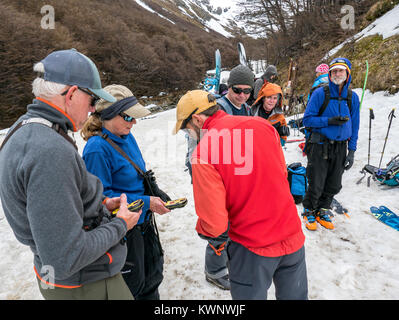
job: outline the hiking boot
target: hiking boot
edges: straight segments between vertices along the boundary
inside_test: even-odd
[[[302,214],[303,218],[305,222],[305,225],[308,230],[315,231],[317,228],[316,218],[314,214],[314,211],[304,208],[304,212]]]
[[[224,276],[219,278],[212,278],[206,274],[206,281],[216,286],[221,289],[226,290],[230,290],[231,286],[230,285],[229,276],[227,275]]]
[[[321,208],[317,214],[316,221],[322,225],[324,227],[331,230],[334,229],[334,226],[330,218],[330,216],[332,216],[333,215],[329,209]]]

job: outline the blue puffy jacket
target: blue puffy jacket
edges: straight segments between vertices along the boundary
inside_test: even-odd
[[[99,136],[93,136],[88,141],[83,151],[83,159],[89,172],[97,176],[102,182],[104,189],[103,194],[110,198],[115,197],[119,197],[122,193],[126,194],[128,203],[141,199],[145,202],[142,211],[138,224],[142,224],[145,217],[145,213],[149,210],[150,202],[150,197],[144,194],[144,183],[143,178],[139,175],[134,167],[116,150],[105,140]],[[146,168],[141,152],[135,139],[131,133],[125,136],[119,137],[113,134],[103,127],[102,132],[108,134],[108,136],[145,172]]]
[[[360,118],[359,109],[360,104],[358,96],[354,91],[352,95],[352,102],[351,111],[350,111],[346,100],[331,99],[334,98],[346,98],[348,93],[348,88],[351,82],[351,74],[349,77],[340,94],[339,91],[339,86],[335,85],[329,77],[330,100],[324,112],[320,117],[318,114],[320,109],[324,101],[325,95],[322,87],[315,90],[311,96],[310,100],[307,105],[303,120],[304,127],[312,128],[312,132],[317,132],[325,136],[331,140],[340,141],[349,140],[348,145],[348,150],[356,150],[357,144]],[[328,118],[337,116],[347,116],[351,119],[342,125],[328,125]],[[349,68],[351,68],[351,64],[348,59],[344,59],[346,62]]]

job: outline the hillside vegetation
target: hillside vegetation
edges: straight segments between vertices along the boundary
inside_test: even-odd
[[[131,88],[137,97],[154,96],[157,102],[163,99],[163,104],[175,104],[179,97],[187,90],[196,88],[207,70],[214,68],[215,48],[221,51],[223,68],[230,68],[238,64],[237,42],[244,42],[248,59],[257,60],[268,59],[269,63],[277,65],[279,73],[279,83],[283,88],[287,82],[288,66],[291,58],[298,64],[296,94],[307,94],[315,76],[315,68],[322,60],[326,53],[393,8],[399,0],[361,1],[368,4],[356,11],[356,29],[348,32],[339,29],[339,21],[334,18],[321,28],[314,26],[308,30],[305,37],[295,37],[295,32],[275,34],[273,39],[253,39],[237,31],[235,39],[228,39],[213,31],[205,31],[200,22],[184,14],[175,5],[183,5],[183,1],[143,0],[155,10],[162,13],[163,18],[142,8],[135,1],[119,0],[35,0],[1,0],[0,5],[0,18],[2,22],[0,31],[0,129],[9,127],[26,109],[26,105],[32,101],[31,82],[35,77],[32,66],[54,50],[75,48],[90,57],[98,66],[104,85],[119,83]],[[353,65],[353,87],[362,87],[365,73],[365,61],[369,60],[370,70],[367,88],[373,91],[387,91],[393,94],[399,90],[399,37],[395,36],[385,39],[376,34],[345,45],[335,56],[344,56],[350,59]],[[43,29],[40,24],[44,15],[39,12],[44,5],[52,5],[55,11],[55,29]],[[194,4],[190,9],[206,20],[206,13],[198,11]],[[340,6],[336,5],[335,15],[339,16]],[[167,92],[161,98],[156,96],[161,92]],[[301,26],[305,17],[299,16]],[[145,104],[152,100],[142,100]]]
[[[2,23],[0,30],[0,102],[0,128],[9,127],[26,109],[26,105],[32,101],[31,83],[35,76],[32,68],[34,63],[39,61],[54,50],[74,48],[90,57],[99,68],[104,85],[115,83],[126,85],[139,97],[156,95],[161,92],[176,94],[196,87],[208,69],[214,68],[214,56],[215,48],[219,48],[223,58],[223,65],[231,67],[238,63],[236,44],[217,33],[211,31],[207,32],[194,22],[166,11],[161,14],[176,23],[174,24],[144,9],[133,1],[119,0],[43,0],[1,0],[0,5],[0,19]],[[41,29],[43,15],[39,12],[44,5],[54,6],[55,16],[55,29]]]
[[[366,59],[369,63],[369,74],[367,88],[373,92],[380,91],[386,91],[393,94],[399,91],[399,36],[394,36],[384,39],[379,35],[365,37],[358,41],[349,42],[333,56],[322,60],[329,51],[366,27],[371,23],[399,4],[399,0],[382,0],[365,7],[360,10],[356,11],[355,30],[349,31],[344,31],[339,28],[339,19],[327,29],[323,31],[316,29],[313,34],[308,36],[307,41],[293,50],[289,50],[283,59],[272,59],[271,63],[276,64],[279,72],[279,84],[284,87],[287,82],[288,68],[291,57],[297,64],[296,95],[303,94],[307,95],[315,77],[315,67],[321,63],[328,63],[335,57],[343,56],[349,58],[352,63],[352,87],[357,88],[362,87],[366,70]],[[255,54],[254,59],[260,59],[262,52],[258,52],[257,48],[262,47],[264,52],[268,52],[268,41],[248,39],[245,43],[250,53]]]

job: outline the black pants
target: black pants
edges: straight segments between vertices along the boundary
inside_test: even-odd
[[[153,223],[148,221],[140,225],[135,227],[127,233],[127,243],[128,251],[126,261],[121,273],[132,294],[136,300],[160,300],[158,288],[163,279],[163,252],[156,229]]]
[[[342,189],[342,177],[344,170],[344,164],[347,152],[347,142],[336,142],[332,143],[327,141],[322,144],[316,143],[308,143],[306,150],[308,161],[307,169],[306,172],[309,184],[303,203],[304,208],[311,210],[317,210],[321,208],[329,209],[333,198]]]

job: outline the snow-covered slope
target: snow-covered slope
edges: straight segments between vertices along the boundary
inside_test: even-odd
[[[350,218],[337,214],[333,219],[336,229],[331,231],[319,227],[317,231],[311,232],[304,228],[310,299],[399,299],[399,257],[398,232],[378,221],[369,214],[369,207],[384,205],[399,213],[398,188],[384,187],[373,181],[368,189],[365,181],[357,186],[356,181],[362,176],[359,172],[367,161],[368,131],[368,116],[370,107],[374,108],[376,118],[372,123],[371,164],[378,165],[387,129],[387,117],[392,108],[399,105],[399,94],[387,97],[382,91],[374,94],[366,92],[361,114],[358,149],[355,155],[355,163],[352,169],[344,174],[342,190],[337,197],[350,211]],[[148,167],[154,170],[160,185],[172,198],[187,197],[190,203],[184,208],[175,210],[168,214],[157,217],[158,225],[165,252],[164,280],[160,288],[161,299],[181,299],[208,300],[231,299],[229,292],[217,289],[205,281],[204,272],[204,255],[206,242],[200,239],[195,231],[196,217],[189,174],[185,170],[186,141],[182,133],[172,137],[171,132],[175,122],[175,110],[173,109],[139,121],[132,131],[140,146]],[[29,249],[17,242],[0,208],[0,299],[41,299],[32,266],[32,254]],[[399,139],[399,120],[394,118],[383,161],[384,165],[398,152],[397,143]],[[302,155],[297,143],[289,143],[284,151],[287,164],[299,161],[306,165],[306,159]],[[76,134],[80,152],[84,149],[84,141]],[[272,286],[269,297],[274,300],[274,290]],[[298,216],[303,208],[298,204]],[[354,91],[361,95],[360,88]],[[290,138],[296,138],[293,131]]]
[[[205,31],[213,30],[226,37],[232,37],[231,30],[234,28],[243,26],[235,21],[234,17],[237,13],[236,0],[159,0],[155,1],[147,0],[132,0],[134,1],[143,8],[160,17],[169,21],[170,23],[175,24],[172,18],[165,17],[165,11],[171,14],[180,14],[202,25]],[[158,4],[162,7],[162,12],[159,12],[154,8],[150,6],[155,3]]]

